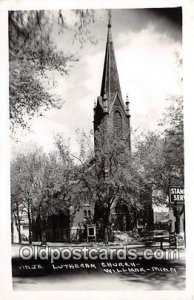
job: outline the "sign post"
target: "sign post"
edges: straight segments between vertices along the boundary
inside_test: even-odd
[[[96,242],[96,226],[94,225],[87,225],[87,242],[90,240],[95,240]]]
[[[169,194],[170,198],[170,203],[175,205],[176,204],[184,204],[184,189],[183,187],[173,186],[171,187],[170,188]]]
[[[171,209],[172,212],[175,218],[174,229],[176,234],[180,234],[180,232],[184,232],[184,238],[185,236],[185,222],[184,218],[185,218],[184,214],[184,210],[185,204],[184,206],[185,201],[184,194],[184,187],[178,186],[171,186],[169,190],[169,202]],[[174,242],[171,243],[174,244]]]
[[[176,248],[177,244],[176,241],[176,237],[175,232],[170,232],[169,237],[170,248]]]

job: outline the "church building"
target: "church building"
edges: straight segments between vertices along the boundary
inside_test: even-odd
[[[112,138],[115,140],[122,140],[127,150],[126,152],[130,157],[131,149],[131,139],[130,116],[129,101],[127,95],[125,102],[124,102],[121,90],[115,54],[111,29],[111,16],[109,15],[108,29],[107,36],[105,55],[103,71],[100,95],[97,97],[97,101],[94,106],[94,152],[98,152],[98,147],[102,148],[109,144],[113,143]],[[111,230],[124,231],[122,232],[131,231],[132,232],[134,228],[139,228],[140,230],[144,228],[151,229],[153,228],[153,215],[151,191],[149,188],[143,195],[138,195],[147,201],[143,201],[147,206],[137,212],[130,204],[129,199],[117,199],[111,204],[110,223],[114,224]],[[86,219],[86,214],[88,210],[92,221],[92,217],[95,224],[98,220],[95,216],[96,215],[97,207],[94,203],[87,203],[89,202],[83,204],[83,208],[76,214],[73,228],[76,229],[77,225],[77,220],[81,218]],[[105,179],[108,175],[109,176],[105,161],[104,172]],[[100,145],[98,144],[97,135],[103,135]],[[104,213],[101,209],[98,214],[99,218]],[[132,198],[133,196],[128,195]]]
[[[121,90],[115,55],[111,30],[111,16],[109,15],[108,29],[106,46],[104,63],[101,87],[100,96],[97,97],[97,101],[94,108],[94,118],[93,122],[94,126],[94,152],[97,152],[99,145],[97,141],[97,136],[102,129],[103,132],[103,141],[101,147],[113,143],[109,136],[113,135],[115,140],[122,140],[129,156],[131,153],[131,139],[130,116],[129,101],[127,96],[124,102]],[[92,224],[96,229],[98,221],[95,216],[97,211],[96,204],[89,201],[88,197],[86,197],[79,209],[75,208],[73,214],[70,210],[68,216],[52,216],[47,220],[46,239],[48,241],[81,241],[86,239],[87,224]],[[115,199],[112,204],[111,207],[109,224],[114,224],[112,231],[128,232],[132,233],[134,229],[141,231],[143,229],[153,229],[153,215],[151,190],[148,188],[147,193],[138,196],[144,199],[147,206],[138,211],[130,206],[130,201],[128,201],[132,196],[129,195],[129,199]],[[109,176],[105,162],[104,173],[105,178]],[[95,163],[92,163],[90,167],[95,168]],[[101,215],[105,212],[101,211]]]

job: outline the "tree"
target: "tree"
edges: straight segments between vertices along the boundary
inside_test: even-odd
[[[140,184],[140,178],[137,170],[133,168],[132,159],[130,154],[129,147],[126,147],[126,141],[116,138],[114,134],[109,134],[105,141],[111,141],[104,144],[104,133],[101,125],[98,132],[95,136],[95,141],[98,146],[95,151],[88,151],[91,138],[85,134],[81,133],[80,143],[81,155],[75,158],[79,163],[76,174],[76,183],[79,188],[77,192],[79,200],[82,204],[84,199],[95,206],[94,222],[96,223],[101,222],[103,230],[103,237],[104,241],[108,241],[110,237],[108,233],[111,222],[111,211],[113,206],[117,203],[121,204],[125,202],[132,210],[141,210],[145,205],[148,200],[146,197],[140,197],[146,187]],[[73,196],[76,197],[76,191]],[[82,198],[80,195],[82,190]]]
[[[40,149],[33,149],[32,151],[26,154],[21,154],[17,156],[11,165],[11,188],[13,213],[15,210],[17,214],[17,222],[19,225],[19,220],[25,215],[27,216],[29,225],[29,242],[33,241],[32,240],[32,230],[33,222],[36,217],[40,211],[41,206],[46,208],[46,203],[44,197],[45,190],[43,190],[44,180],[45,179],[44,172],[44,168],[46,161],[46,157]]]
[[[28,215],[28,213],[30,209],[29,203],[30,204],[29,198],[28,196],[30,192],[30,186],[27,190],[27,186],[29,183],[26,179],[26,173],[24,173],[23,157],[21,155],[17,157],[17,159],[12,163],[11,168],[11,204],[13,217],[18,231],[19,238],[19,242],[21,242],[21,227],[20,222],[24,214]],[[29,237],[31,233],[29,227]],[[25,193],[25,198],[24,196]]]
[[[16,179],[17,176],[18,166],[15,166],[15,168],[12,168],[11,173],[12,174],[11,181],[11,211],[12,235],[12,242],[13,240],[13,225],[15,224],[18,234],[19,242],[20,244],[22,239],[21,232],[21,221],[23,216],[24,210],[23,212],[22,198],[20,188],[18,183]]]
[[[164,132],[163,136],[164,140],[164,147],[166,167],[168,167],[168,171],[170,175],[169,181],[169,185],[184,185],[184,143],[183,120],[183,96],[176,96],[169,98],[170,104],[160,124],[164,127]]]
[[[143,181],[152,186],[153,194],[153,199],[155,204],[162,204],[166,203],[166,200],[169,193],[169,186],[173,185],[184,186],[184,146],[183,123],[183,98],[180,96],[171,96],[168,100],[170,104],[165,111],[161,120],[160,121],[160,130],[157,132],[142,133],[136,137],[136,149],[133,154],[133,161]]]
[[[23,215],[26,214],[28,218],[29,226],[29,241],[31,242],[32,239],[33,225],[39,222],[38,234],[42,240],[42,234],[44,234],[48,217],[68,210],[71,205],[71,196],[72,176],[73,168],[72,159],[68,156],[68,152],[61,155],[57,151],[46,154],[40,149],[36,148],[25,154],[20,154],[12,161],[11,168],[11,189],[12,211],[18,231],[20,237],[20,221]]]
[[[164,147],[163,142],[159,134],[151,131],[145,133],[141,132],[137,137],[136,135],[136,141],[135,150],[133,153],[133,166],[137,171],[141,180],[144,184],[149,185],[152,189],[152,199],[154,204],[160,204],[165,202],[166,196],[166,188],[167,178],[168,174],[166,173],[164,155]]]
[[[45,231],[48,218],[53,215],[58,215],[62,212],[70,215],[70,222],[72,223],[74,219],[76,211],[81,207],[86,200],[95,206],[94,223],[101,222],[103,233],[103,238],[106,242],[110,237],[108,234],[111,221],[111,211],[113,206],[117,203],[120,205],[125,202],[132,210],[139,211],[147,205],[149,199],[140,195],[147,193],[145,182],[142,179],[133,161],[125,141],[116,138],[111,134],[107,140],[112,141],[104,146],[96,148],[95,154],[91,142],[91,133],[87,134],[82,131],[78,135],[78,139],[80,147],[80,152],[78,155],[71,153],[68,141],[65,141],[61,135],[56,135],[55,140],[56,149],[53,153],[46,154],[39,149],[33,149],[27,153],[18,155],[12,163],[11,174],[12,204],[13,212],[17,218],[18,226],[22,213],[26,213],[29,221],[29,235],[31,240],[33,228],[33,224],[39,221],[38,234],[42,240],[42,235]],[[104,141],[103,135],[100,131],[96,136],[97,145],[102,145]]]
[[[35,115],[42,115],[42,112],[51,108],[60,108],[64,99],[60,99],[48,92],[48,86],[50,86],[49,71],[56,71],[63,75],[69,73],[69,69],[70,62],[75,62],[79,59],[68,49],[66,54],[58,50],[52,34],[52,30],[54,25],[58,24],[60,31],[70,29],[66,22],[64,12],[60,11],[56,13],[47,11],[9,11],[9,62],[10,76],[9,80],[10,108],[10,117],[12,131],[18,127],[27,128],[28,120]],[[76,15],[72,38],[77,41],[82,45],[88,40],[95,42],[87,27],[94,21],[94,11],[90,10],[76,10],[71,12]]]

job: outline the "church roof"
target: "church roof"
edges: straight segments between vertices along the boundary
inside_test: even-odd
[[[115,96],[117,92],[122,102],[122,97],[120,85],[119,78],[116,61],[113,43],[111,29],[111,24],[109,19],[108,30],[107,39],[105,55],[104,65],[102,81],[100,97],[101,95],[103,99],[103,97],[106,92],[108,100],[110,106],[115,97]]]

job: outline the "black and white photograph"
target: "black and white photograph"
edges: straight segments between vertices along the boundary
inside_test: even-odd
[[[184,179],[184,120],[182,28],[183,13],[181,5],[175,7],[86,9],[24,10],[8,10],[9,57],[9,111],[11,152],[10,163],[10,221],[12,277],[12,285],[14,291],[85,290],[155,291],[172,290],[186,290],[186,225]]]

